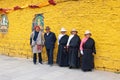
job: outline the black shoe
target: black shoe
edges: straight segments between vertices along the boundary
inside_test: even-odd
[[[44,63],[40,62],[38,63],[42,64]]]
[[[61,67],[65,67],[63,65],[59,65]]]
[[[91,72],[93,70],[89,69],[84,69],[83,72]]]
[[[87,72],[87,70],[85,69],[81,70],[84,72]]]
[[[91,72],[92,70],[93,69],[89,69],[87,70]]]
[[[72,69],[74,67],[70,66],[69,65],[69,69]]]
[[[77,66],[76,69],[77,69],[81,68]]]

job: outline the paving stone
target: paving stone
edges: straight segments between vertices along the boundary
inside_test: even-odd
[[[52,66],[52,67],[46,64],[46,62],[43,64],[39,64],[35,65],[33,64],[31,59],[17,58],[11,57],[0,55],[0,80],[120,80],[120,74],[115,74],[117,73],[103,71],[95,70],[92,72],[84,72],[80,70],[82,69],[70,69],[66,67],[60,67],[56,65],[56,64]]]

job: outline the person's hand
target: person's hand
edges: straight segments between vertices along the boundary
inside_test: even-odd
[[[92,53],[93,57],[95,54],[96,53]]]
[[[69,46],[66,46],[66,48],[69,48]]]
[[[80,51],[82,55],[84,54],[82,49],[81,51]]]
[[[64,48],[67,48],[67,46],[64,46]]]

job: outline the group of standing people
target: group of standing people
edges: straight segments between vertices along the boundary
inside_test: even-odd
[[[64,28],[61,28],[60,32],[61,32],[58,37],[58,51],[56,63],[61,67],[69,67],[70,69],[75,68],[80,68],[80,66],[83,71],[92,71],[92,70],[94,67],[94,54],[96,54],[95,46],[95,42],[91,37],[91,32],[88,30],[86,30],[84,36],[85,34],[85,38],[82,39],[82,41],[78,35],[77,36],[78,31],[76,29],[72,29],[71,31],[71,35],[69,36],[65,33],[68,31]],[[50,31],[50,27],[48,25],[45,30],[47,31],[45,32],[47,33],[43,34],[39,26],[36,26],[33,32],[32,32],[30,40],[30,44],[32,48],[33,56],[33,63],[36,64],[37,60],[37,53],[38,55],[39,60],[38,58],[38,60],[41,65],[42,63],[42,58],[41,56],[42,48],[45,46],[47,54],[48,60],[48,64],[52,66],[53,64],[53,53],[55,45],[57,39],[56,38],[55,33],[54,33]]]

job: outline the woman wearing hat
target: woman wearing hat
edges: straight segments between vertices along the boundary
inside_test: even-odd
[[[33,53],[33,63],[36,64],[37,60],[37,53],[39,58],[39,63],[42,64],[42,57],[41,56],[42,48],[44,44],[44,38],[42,34],[42,31],[41,31],[39,26],[37,26],[33,29],[36,29],[32,32],[31,36],[32,40],[31,41],[31,45]]]
[[[66,45],[69,37],[66,33],[66,30],[63,28],[61,28],[61,33],[58,37],[58,49],[57,60],[57,64],[62,67],[64,67],[68,66],[68,56],[67,49]]]
[[[86,30],[85,33],[85,38],[83,38],[81,43],[80,46],[81,54],[83,55],[82,58],[82,63],[81,67],[83,71],[92,71],[92,70],[94,67],[94,54],[96,54],[95,46],[95,42],[91,37],[91,32],[88,30]]]
[[[80,67],[79,63],[80,65],[80,58],[78,56],[79,46],[81,45],[79,45],[81,41],[78,35],[77,34],[77,30],[76,29],[72,29],[71,34],[68,40],[67,44],[69,55],[69,66],[70,70],[72,68],[79,68]]]

